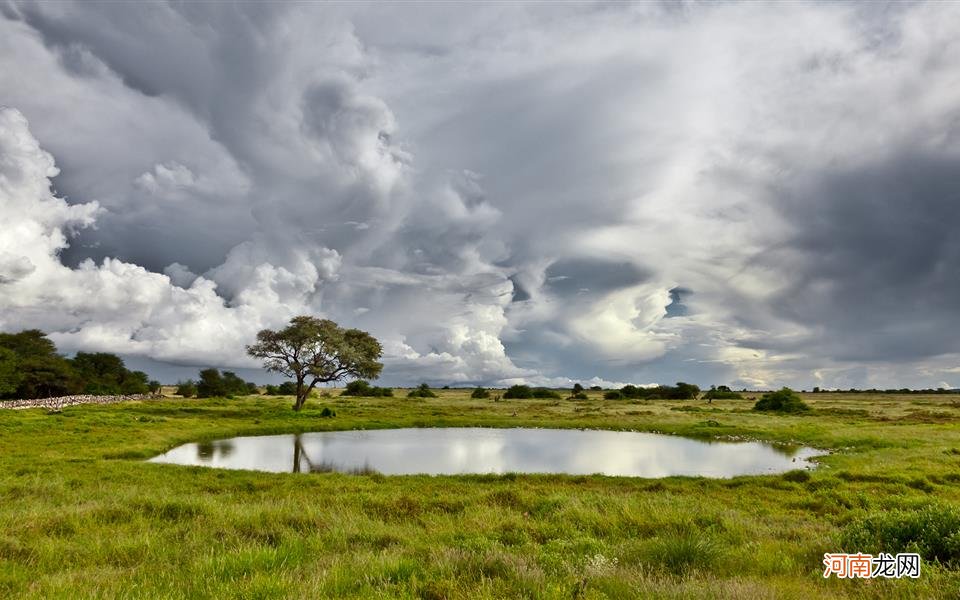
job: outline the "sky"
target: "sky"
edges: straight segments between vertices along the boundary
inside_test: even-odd
[[[960,35],[960,3],[389,3],[25,3],[0,0],[0,331],[42,328],[63,352],[108,351],[169,382],[211,365],[234,370],[258,382],[271,380],[243,350],[259,331],[308,313],[371,332],[384,344],[384,385],[510,385],[698,383],[752,388],[960,387]]]

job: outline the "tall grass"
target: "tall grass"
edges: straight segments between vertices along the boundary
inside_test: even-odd
[[[900,528],[912,514],[949,515],[960,505],[959,413],[940,398],[911,397],[925,413],[954,415],[950,421],[909,420],[914,405],[865,396],[819,394],[805,398],[814,408],[809,415],[781,417],[750,412],[750,401],[645,401],[640,412],[634,402],[601,400],[594,391],[586,401],[470,399],[470,390],[448,392],[415,403],[385,398],[332,398],[292,413],[289,398],[182,400],[70,408],[51,416],[40,410],[0,412],[0,598],[286,598],[291,597],[516,598],[814,598],[955,597],[960,577],[949,555],[931,545],[937,539],[949,547],[951,526],[935,529],[929,520]],[[481,475],[444,477],[325,473],[275,474],[144,463],[144,459],[187,441],[207,441],[234,436],[348,428],[413,426],[511,426],[595,427],[805,443],[836,450],[813,473],[727,479],[673,478],[654,480],[592,476]],[[875,582],[824,580],[820,575],[822,553],[888,547],[931,547],[920,580]],[[671,410],[688,404],[708,411],[720,427],[705,427],[702,413]],[[337,415],[321,419],[325,406]]]

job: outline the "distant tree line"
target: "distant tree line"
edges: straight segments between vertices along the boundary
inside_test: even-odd
[[[726,385],[721,385],[719,386],[713,386],[704,394],[703,398],[708,400],[721,399],[743,399],[743,396]]]
[[[532,387],[525,385],[513,385],[507,389],[503,395],[503,399],[559,399],[560,395],[556,391],[543,387]]]
[[[160,391],[160,382],[150,381],[146,372],[128,370],[119,356],[101,352],[94,353],[78,352],[72,359],[59,354],[54,343],[40,330],[32,329],[14,333],[0,333],[0,398],[11,399],[31,399],[83,394],[100,395],[116,395],[143,394]]]
[[[394,393],[392,388],[380,387],[373,386],[368,382],[364,380],[356,380],[348,383],[340,396],[367,397],[393,397]],[[422,383],[418,386],[410,390],[407,395],[408,398],[437,398],[437,394],[433,391],[427,383]],[[448,385],[442,389],[451,389]]]
[[[654,387],[640,387],[632,385],[627,385],[618,390],[613,390],[607,391],[604,395],[604,399],[693,399],[697,398],[700,392],[700,388],[696,385],[683,382],[679,382],[674,386],[669,386],[661,385]]]
[[[366,397],[393,397],[393,390],[389,388],[371,386],[366,380],[355,380],[347,384],[345,390],[340,394],[343,396]]]
[[[956,388],[951,389],[943,388],[909,389],[911,388],[887,389],[879,389],[875,388],[865,389],[850,388],[845,390],[835,389],[837,390],[825,390],[815,386],[812,390],[813,393],[858,393],[881,394],[921,394],[925,395],[940,394],[956,394],[960,393],[960,389]]]

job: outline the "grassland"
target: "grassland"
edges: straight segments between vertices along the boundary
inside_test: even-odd
[[[839,550],[840,534],[852,521],[894,509],[911,509],[937,503],[960,505],[960,407],[953,396],[806,395],[815,411],[799,417],[751,413],[749,401],[603,401],[593,392],[589,401],[471,400],[468,391],[443,391],[438,399],[374,398],[325,398],[310,401],[301,414],[290,411],[290,399],[256,397],[228,400],[166,400],[105,406],[77,406],[51,415],[42,410],[0,411],[0,597],[71,598],[102,597],[151,598],[397,597],[410,598],[838,598],[957,598],[960,572],[926,562],[920,580],[823,580],[821,554]],[[185,442],[244,435],[336,429],[410,426],[534,426],[633,429],[705,437],[739,437],[801,443],[834,450],[809,477],[792,474],[714,480],[698,478],[637,479],[594,476],[462,476],[450,477],[319,474],[273,474],[144,463],[143,459]],[[323,406],[336,410],[336,418],[319,418]]]

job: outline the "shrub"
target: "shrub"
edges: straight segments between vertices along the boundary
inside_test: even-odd
[[[195,383],[191,380],[183,381],[177,383],[176,394],[180,396],[185,398],[189,398],[195,396],[197,392]]]
[[[158,381],[152,380],[148,382],[148,387],[150,392],[155,394],[160,393],[162,389],[162,384]]]
[[[418,387],[410,391],[407,396],[409,398],[436,398],[437,396],[429,387],[427,383],[421,383]]]
[[[805,404],[801,398],[790,388],[785,387],[780,390],[775,392],[765,393],[755,405],[753,410],[760,411],[771,411],[785,413],[795,413],[804,412],[809,410],[809,406]]]
[[[471,398],[478,399],[485,399],[489,398],[489,391],[482,387],[476,387],[471,394]]]
[[[319,416],[323,418],[331,418],[336,416],[336,413],[328,407],[324,407],[321,411]]]
[[[588,397],[585,393],[581,391],[582,392],[577,392],[572,394],[569,399],[580,400],[586,400],[589,398]]]
[[[227,396],[226,388],[221,374],[218,369],[212,368],[200,370],[200,378],[197,384],[197,398],[203,398],[221,396]]]
[[[575,383],[573,386],[572,390],[572,394],[575,395],[583,392],[584,390],[583,386],[579,383]]]
[[[670,390],[668,397],[672,399],[694,399],[700,394],[700,389],[697,385],[681,382],[677,382],[676,386]]]
[[[231,398],[236,395],[245,395],[257,392],[250,392],[251,388],[256,390],[256,386],[245,381],[234,373],[226,370],[221,374],[219,370],[214,368],[200,370],[200,378],[196,386],[196,393],[198,398],[217,397],[224,397]]]
[[[541,387],[532,388],[526,385],[514,385],[507,389],[503,396],[506,399],[528,399],[532,398],[545,399],[559,399],[562,397],[555,391],[547,388]]]
[[[611,400],[619,400],[625,398],[621,391],[612,390],[604,393],[604,399]]]
[[[370,397],[393,397],[393,390],[390,388],[386,388],[370,386],[368,382],[363,380],[357,380],[347,384],[346,389],[340,394],[343,396]]]
[[[265,393],[272,396],[283,395],[296,395],[296,383],[292,381],[287,381],[277,385],[267,385]]]
[[[371,387],[367,381],[361,380],[356,380],[348,383],[341,395],[346,396],[368,396]]]
[[[525,385],[514,385],[509,387],[503,395],[503,398],[508,399],[528,399],[533,397],[532,391],[530,387]]]
[[[743,399],[743,397],[740,393],[732,391],[729,387],[721,385],[717,387],[713,387],[704,394],[704,399],[710,400],[717,399]]]
[[[239,396],[259,393],[256,385],[245,381],[233,372],[227,371],[223,371],[222,378],[225,394],[228,397],[239,395]]]
[[[662,385],[654,387],[640,387],[629,384],[619,390],[620,398],[635,399],[695,399],[699,394],[700,390],[698,386],[682,382],[678,382],[675,386],[668,386]]]
[[[846,550],[877,554],[881,552],[895,553],[904,552],[917,552],[924,560],[935,561],[954,567],[960,566],[960,507],[934,502],[918,510],[906,511],[897,510],[871,515],[853,522],[846,526],[841,535],[841,546]]]

